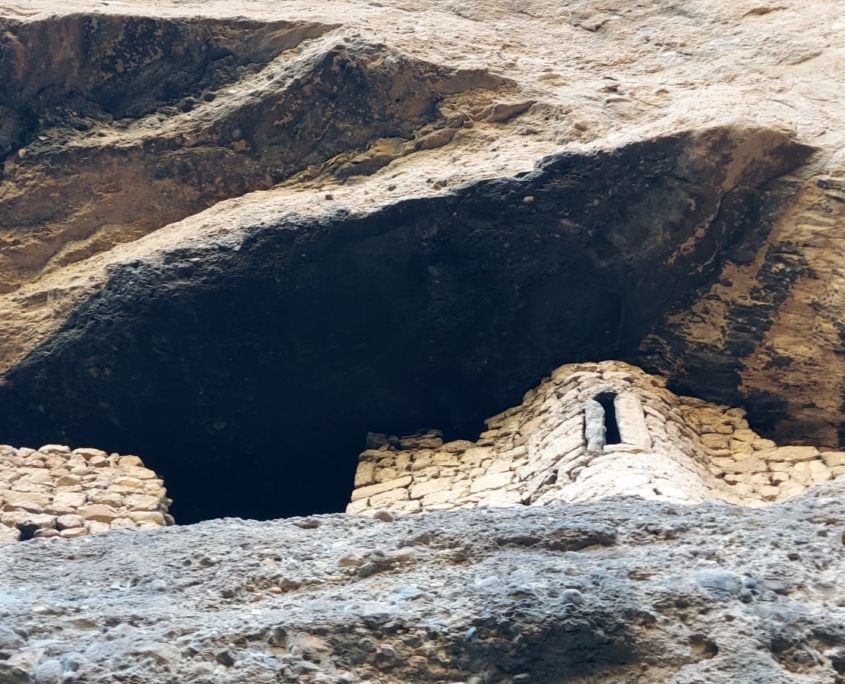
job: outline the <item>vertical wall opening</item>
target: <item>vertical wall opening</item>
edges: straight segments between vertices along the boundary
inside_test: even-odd
[[[602,407],[604,411],[605,445],[621,444],[621,437],[616,414],[615,404],[616,394],[611,392],[605,392],[596,396],[595,399]]]

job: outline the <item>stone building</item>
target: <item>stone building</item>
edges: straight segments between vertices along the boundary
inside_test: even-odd
[[[381,508],[404,513],[482,506],[513,505],[540,505],[556,501],[589,501],[612,495],[632,495],[692,504],[713,499],[752,507],[802,493],[807,487],[845,473],[845,452],[819,450],[808,446],[779,446],[750,430],[743,409],[717,405],[668,391],[665,380],[619,361],[564,365],[527,394],[521,404],[487,420],[487,430],[475,441],[444,442],[439,432],[431,431],[399,439],[381,439],[381,446],[361,453],[348,513],[363,513]]]
[[[121,528],[157,527],[174,523],[168,511],[171,500],[167,497],[164,484],[155,472],[146,468],[139,457],[111,454],[95,449],[82,448],[71,450],[68,446],[46,445],[37,450],[0,445],[0,543],[36,538],[57,537],[70,538]]]

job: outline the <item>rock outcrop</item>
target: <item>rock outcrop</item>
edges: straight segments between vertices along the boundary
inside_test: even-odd
[[[612,3],[601,0],[388,0],[184,1],[0,0],[0,442],[15,444],[92,444],[102,450],[0,448],[0,541],[0,590],[0,684],[344,683],[579,684],[825,684],[845,682],[845,510],[842,472],[845,443],[845,89],[845,27],[841,0],[713,0]],[[356,455],[370,429],[409,438],[370,437],[352,495]],[[626,364],[578,365],[615,358]]]
[[[761,202],[759,186],[799,164],[809,150],[781,133],[758,128],[720,127],[659,137],[600,152],[555,154],[521,178],[481,181],[412,202],[385,202],[369,211],[343,214],[330,201],[259,225],[194,218],[188,242],[183,242],[184,223],[160,230],[133,245],[131,260],[110,265],[108,280],[46,342],[5,373],[0,399],[9,441],[36,440],[94,444],[121,452],[140,453],[170,485],[181,520],[239,513],[259,517],[303,512],[295,506],[279,510],[273,502],[278,482],[317,481],[325,468],[353,469],[346,460],[372,425],[418,426],[432,423],[462,435],[535,383],[562,358],[607,357],[624,348],[631,353],[652,324],[681,301],[695,282],[708,282],[714,271],[713,252],[736,240],[737,222]],[[251,196],[257,211],[284,207],[271,197]],[[189,487],[193,490],[196,512],[178,510]],[[209,478],[197,480],[196,461],[210,463]],[[345,483],[334,494],[341,509],[348,494]],[[87,410],[87,397],[97,397],[98,411]],[[302,488],[295,483],[286,497],[295,500]],[[282,418],[287,428],[271,430]]]

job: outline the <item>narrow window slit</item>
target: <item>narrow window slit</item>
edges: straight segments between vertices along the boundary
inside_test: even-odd
[[[620,444],[622,442],[616,414],[615,403],[616,394],[611,392],[606,392],[596,396],[595,400],[601,405],[604,410],[605,445]]]

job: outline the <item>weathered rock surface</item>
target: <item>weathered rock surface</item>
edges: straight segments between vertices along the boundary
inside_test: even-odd
[[[341,509],[348,500],[361,439],[369,429],[408,435],[421,426],[441,426],[454,448],[561,363],[617,357],[660,372],[682,393],[748,409],[751,428],[782,443],[845,446],[845,269],[845,89],[845,27],[840,0],[610,3],[599,0],[366,1],[134,0],[95,6],[82,0],[0,1],[0,410],[3,442],[93,444],[110,452],[137,453],[168,482],[182,521],[232,514],[261,517]],[[845,507],[841,477],[795,499],[751,511],[716,503],[691,506],[636,500],[403,515],[379,510],[377,520],[339,515],[267,523],[219,520],[195,526],[20,542],[0,549],[0,684],[221,682],[564,682],[842,682],[845,677]],[[777,471],[815,482],[819,453],[794,447],[759,486],[773,487]],[[51,506],[35,483],[3,506]],[[826,451],[823,474],[842,467],[841,452]]]
[[[619,682],[828,684],[843,681],[845,666],[845,489],[843,483],[832,481],[795,500],[760,509],[735,508],[725,504],[678,505],[627,498],[538,508],[477,509],[397,517],[392,523],[341,514],[270,522],[219,520],[193,526],[109,533],[75,540],[36,540],[3,548],[0,559],[0,682],[22,684],[49,682],[126,683],[394,682]]]

